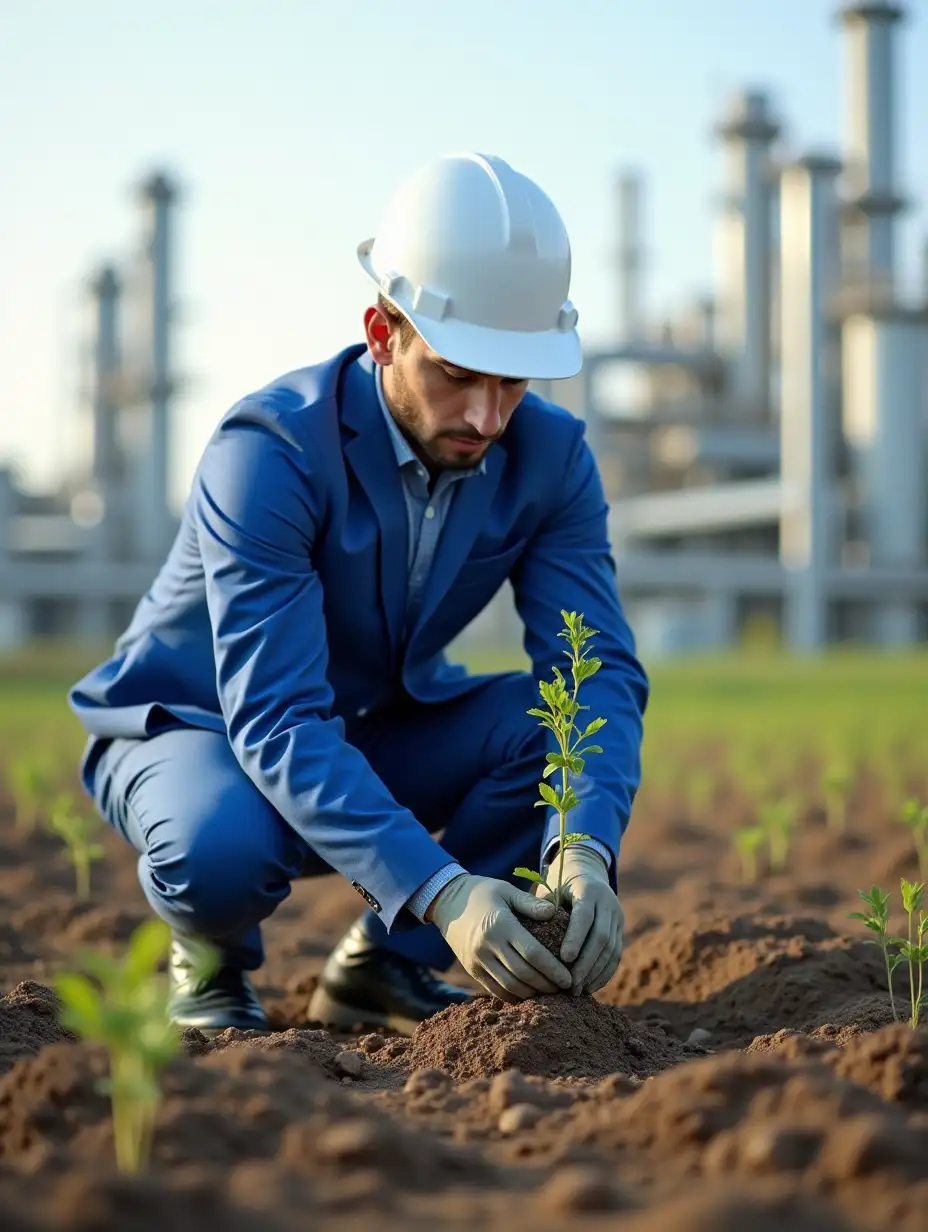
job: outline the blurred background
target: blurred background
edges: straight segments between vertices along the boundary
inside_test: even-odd
[[[928,4],[821,0],[572,0],[499,0],[324,3],[320,0],[81,0],[0,0],[0,72],[7,113],[0,219],[0,372],[0,646],[15,656],[53,641],[91,657],[121,631],[166,554],[199,456],[218,419],[240,397],[291,368],[317,362],[358,339],[369,293],[354,257],[400,178],[440,153],[465,148],[497,153],[541,183],[563,213],[575,252],[572,291],[587,356],[581,376],[539,390],[584,417],[607,485],[621,591],[644,658],[657,660],[748,645],[817,653],[837,643],[911,648],[928,632],[928,216],[928,159]],[[522,634],[505,590],[461,640],[465,654],[517,654]]]

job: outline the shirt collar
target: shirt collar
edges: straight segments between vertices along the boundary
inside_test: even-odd
[[[383,389],[382,365],[375,364],[374,376],[378,402],[387,424],[398,466],[401,468],[411,463],[418,465],[419,461],[398,426],[388,407]],[[452,472],[454,477],[462,478],[477,474],[486,474],[486,456],[484,455],[476,467],[461,471]]]

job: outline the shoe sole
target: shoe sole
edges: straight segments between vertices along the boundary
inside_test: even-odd
[[[320,986],[314,992],[308,1006],[307,1016],[311,1021],[320,1023],[324,1028],[333,1028],[346,1032],[357,1033],[362,1031],[385,1030],[393,1034],[411,1036],[419,1024],[419,1020],[414,1020],[401,1015],[383,1014],[354,1007],[333,998]]]

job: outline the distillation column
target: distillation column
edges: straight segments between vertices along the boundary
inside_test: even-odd
[[[895,218],[906,205],[896,186],[895,27],[903,17],[904,9],[885,0],[871,0],[867,2],[845,4],[838,13],[845,30],[845,148],[847,205],[843,239],[846,282],[871,289],[887,302],[892,298],[895,282]]]
[[[844,431],[851,452],[857,501],[871,566],[887,566],[906,575],[925,571],[925,542],[928,507],[925,484],[928,474],[925,433],[928,380],[928,315],[923,311],[890,306],[849,312],[843,324]],[[921,633],[917,602],[902,596],[879,599],[873,610],[872,636],[879,645],[906,646],[920,639]]]
[[[618,269],[618,308],[619,324],[618,335],[625,344],[642,341],[645,331],[642,286],[643,253],[642,248],[643,185],[640,175],[632,171],[624,171],[619,175],[616,186],[618,249],[617,257]]]
[[[840,334],[829,306],[840,276],[837,177],[842,167],[839,159],[812,154],[784,168],[780,180],[780,227],[781,475],[783,499],[780,528],[780,555],[787,575],[785,622],[788,645],[802,652],[822,649],[829,639],[826,570],[836,562],[838,541],[837,470],[840,440]]]
[[[172,208],[177,196],[176,187],[163,175],[157,174],[142,184],[140,191],[146,226],[145,251],[148,305],[147,372],[148,430],[141,454],[137,511],[136,540],[139,552],[145,559],[159,560],[169,548],[175,527],[169,504],[170,408],[175,387],[170,346],[173,306],[173,225]]]
[[[719,282],[719,345],[734,360],[733,400],[746,421],[760,423],[770,416],[770,403],[773,198],[770,147],[781,129],[771,112],[766,94],[750,91],[737,94],[718,130],[726,149],[726,176],[725,195],[716,235]]]

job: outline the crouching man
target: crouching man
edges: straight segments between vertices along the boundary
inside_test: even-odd
[[[580,421],[526,390],[529,379],[571,377],[582,365],[575,310],[569,301],[570,246],[560,215],[539,187],[494,156],[443,157],[400,186],[377,237],[357,249],[378,296],[364,316],[365,341],[318,365],[291,372],[241,401],[224,416],[202,456],[170,555],[109,659],[73,687],[69,701],[89,733],[81,775],[100,812],[139,853],[139,877],[149,904],[172,928],[173,1018],[204,1030],[267,1027],[248,974],[263,963],[260,925],[287,898],[293,879],[338,873],[354,887],[367,907],[326,962],[310,1014],[332,1028],[365,1024],[400,1032],[470,994],[438,978],[456,957],[487,991],[510,1002],[561,989],[596,989],[611,977],[621,956],[623,919],[615,885],[619,847],[638,784],[642,721],[648,687],[617,593],[602,485]],[[562,661],[561,609],[583,612],[604,666],[583,688],[593,714],[607,719],[599,755],[575,784],[580,800],[570,827],[591,837],[564,857],[573,918],[558,960],[533,939],[519,918],[547,919],[554,907],[511,884],[512,868],[554,859],[558,820],[535,808],[548,735],[526,711],[538,702],[536,683]],[[446,661],[445,648],[510,580],[534,672],[472,675]],[[206,980],[194,975],[200,937],[218,947],[221,966]]]

